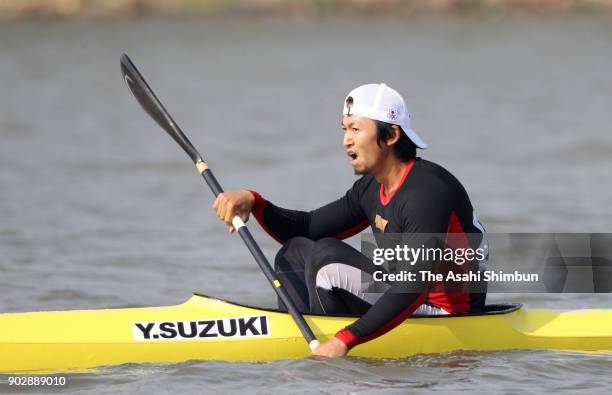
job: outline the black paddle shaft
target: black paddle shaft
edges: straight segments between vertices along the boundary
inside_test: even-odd
[[[224,191],[208,166],[199,153],[169,114],[129,57],[124,53],[120,60],[122,75],[128,87],[143,109],[178,143],[189,156],[216,197]],[[312,349],[317,347],[318,343],[312,331],[277,278],[270,264],[246,226],[242,224],[236,228],[239,234],[268,280],[272,285],[278,296],[287,307],[290,314]]]

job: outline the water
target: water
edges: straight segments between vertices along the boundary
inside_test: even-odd
[[[152,19],[94,22],[29,22],[0,24],[0,282],[0,312],[176,304],[195,291],[242,302],[272,305],[276,298],[239,239],[228,234],[211,211],[212,196],[184,153],[137,105],[120,78],[118,60],[122,51],[131,55],[164,103],[209,162],[225,189],[252,188],[281,206],[308,210],[338,197],[355,181],[341,146],[340,115],[342,98],[357,84],[384,81],[404,94],[414,115],[414,127],[432,148],[421,155],[450,169],[465,184],[480,218],[490,232],[609,232],[612,221],[610,175],[612,146],[610,100],[612,93],[612,25],[607,17],[577,15],[552,17],[422,18],[407,20],[362,19],[321,21]],[[346,359],[322,362],[307,360],[259,364],[216,362],[126,366],[72,378],[68,393],[201,392],[366,392],[400,393],[436,390],[445,393],[469,390],[519,392],[590,390],[597,393],[609,384],[610,356],[535,351],[531,352],[459,353],[385,361]],[[608,295],[541,295],[492,295],[490,299],[524,302],[528,307],[577,308],[612,305]],[[279,246],[254,225],[252,229],[269,258]]]

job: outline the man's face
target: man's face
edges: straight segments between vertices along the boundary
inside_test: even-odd
[[[370,119],[353,115],[344,115],[342,122],[342,129],[344,133],[343,144],[349,157],[350,162],[353,167],[356,174],[376,174],[378,170],[382,167],[382,162],[388,150],[381,148],[377,143],[377,132],[376,123]]]

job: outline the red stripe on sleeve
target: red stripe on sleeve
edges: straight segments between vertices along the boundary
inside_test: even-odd
[[[358,337],[354,335],[346,328],[343,329],[336,333],[335,337],[339,339],[341,341],[350,349],[354,343],[355,345],[358,340]]]
[[[354,226],[334,236],[336,238],[340,240],[342,240],[351,237],[364,230],[369,224],[368,220],[367,219]]]
[[[349,350],[359,344],[369,341],[382,335],[388,332],[400,324],[416,310],[419,306],[425,302],[426,293],[422,292],[419,296],[412,304],[401,312],[391,320],[385,324],[371,335],[363,337],[354,336],[347,328],[345,328],[336,333],[335,337],[342,341],[347,347]]]
[[[281,244],[285,243],[266,225],[263,217],[263,213],[266,205],[266,200],[258,193],[254,191],[250,190],[249,191],[255,199],[254,205],[252,209],[252,213],[255,217],[257,221],[264,230],[275,240]]]

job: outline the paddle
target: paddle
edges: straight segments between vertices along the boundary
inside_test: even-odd
[[[128,87],[139,103],[146,112],[180,145],[193,161],[198,171],[202,176],[216,197],[224,191],[204,160],[166,110],[128,56],[123,54],[120,60],[122,74]],[[236,229],[266,277],[288,310],[312,350],[316,349],[320,345],[313,333],[277,278],[272,268],[242,219],[236,215],[232,220],[233,227]]]

